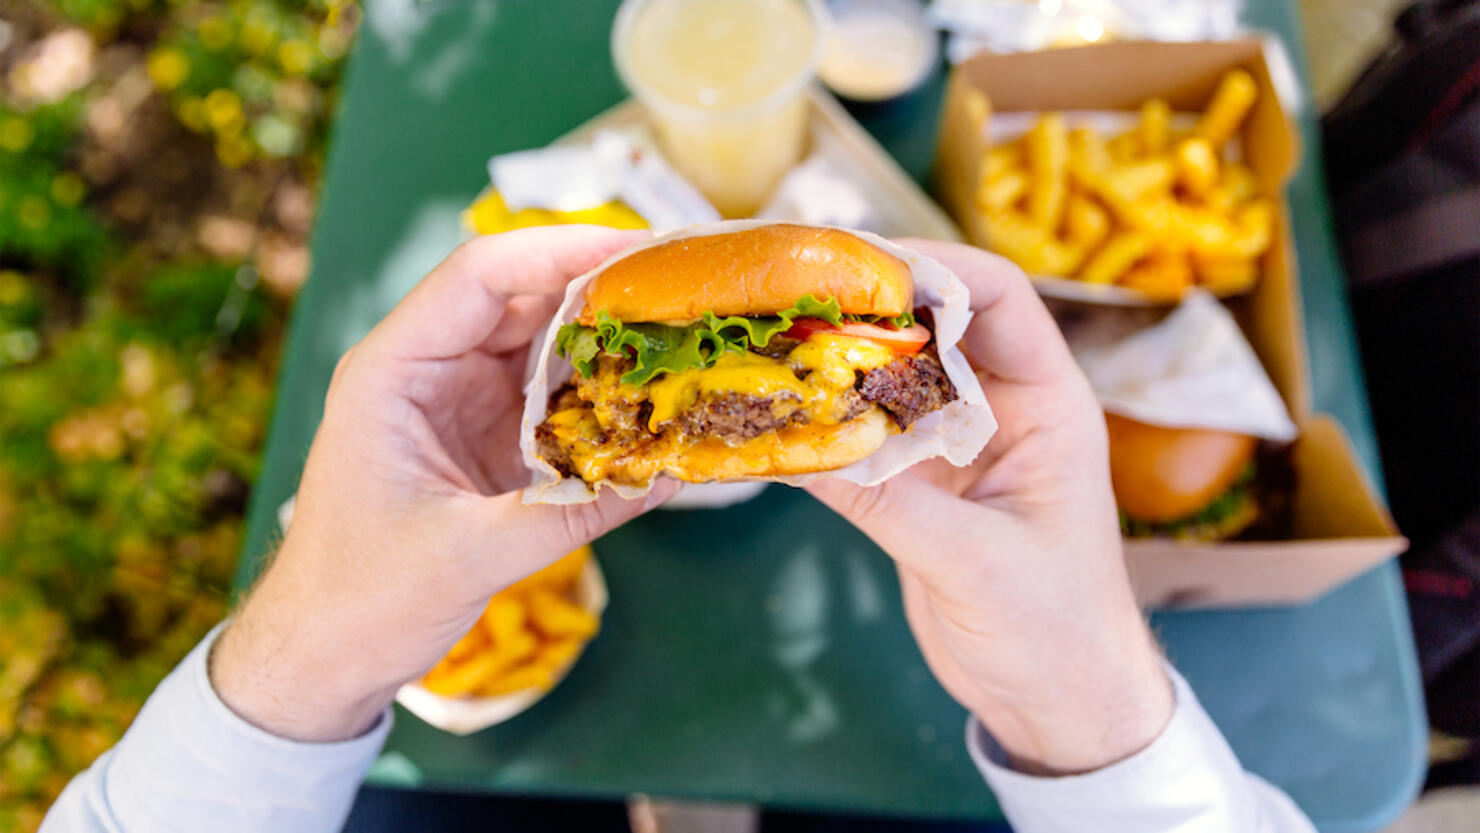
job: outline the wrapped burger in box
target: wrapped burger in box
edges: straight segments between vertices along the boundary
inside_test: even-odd
[[[1204,293],[1195,293],[1170,313],[1050,300],[1050,306],[1111,419],[1128,419],[1158,427],[1233,432],[1258,438],[1258,450],[1240,488],[1252,496],[1251,515],[1213,535],[1229,534],[1233,540],[1210,540],[1206,529],[1185,534],[1141,525],[1123,514],[1127,560],[1139,598],[1147,605],[1164,608],[1201,608],[1300,603],[1316,596],[1406,547],[1356,459],[1340,425],[1328,416],[1293,411],[1289,394],[1276,388],[1226,307]],[[1224,523],[1201,517],[1196,523]]]
[[[1288,221],[1280,201],[1270,247],[1261,259],[1259,280],[1250,292],[1226,303],[1297,428],[1297,438],[1286,452],[1293,475],[1288,539],[1199,544],[1167,539],[1129,539],[1125,552],[1142,601],[1157,607],[1195,608],[1298,603],[1310,600],[1406,547],[1337,421],[1312,411],[1300,298]],[[1035,53],[976,56],[953,70],[944,108],[936,170],[937,188],[973,242],[984,243],[990,231],[976,222],[975,199],[994,113],[1013,112],[1134,110],[1148,99],[1161,98],[1176,111],[1200,112],[1229,70],[1242,69],[1256,81],[1258,96],[1239,133],[1240,151],[1265,193],[1279,195],[1298,159],[1297,138],[1282,105],[1278,60],[1272,70],[1263,41],[1250,39],[1230,42],[1188,43],[1113,43]],[[1124,318],[1149,316],[1153,324],[1160,314],[1123,307],[1116,311]],[[1095,309],[1092,305],[1057,301],[1055,306]]]

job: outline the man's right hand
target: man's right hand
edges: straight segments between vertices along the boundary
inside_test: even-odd
[[[820,479],[808,491],[860,528],[897,561],[909,623],[932,671],[952,696],[973,712],[1023,771],[1045,775],[1087,772],[1128,757],[1148,745],[1169,721],[1175,702],[1160,654],[1134,598],[1125,568],[1108,468],[1106,431],[1102,411],[1053,321],[1020,269],[1002,259],[972,247],[925,241],[903,242],[952,269],[970,289],[975,317],[960,345],[976,371],[1001,427],[974,465],[959,469],[940,461],[926,462],[878,487],[866,488],[835,479]]]

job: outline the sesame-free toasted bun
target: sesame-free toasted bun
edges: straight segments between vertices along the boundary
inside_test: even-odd
[[[1119,509],[1134,519],[1152,523],[1176,521],[1200,511],[1233,486],[1253,458],[1258,444],[1257,437],[1217,430],[1173,428],[1150,425],[1107,413],[1112,484]]]
[[[913,279],[907,263],[855,235],[833,229],[777,224],[741,231],[679,239],[644,249],[610,265],[587,285],[585,305],[577,320],[590,327],[600,310],[623,322],[687,322],[709,310],[718,315],[769,315],[791,307],[804,295],[837,299],[844,314],[896,316],[913,309]]]

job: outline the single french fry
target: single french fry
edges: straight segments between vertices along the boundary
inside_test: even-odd
[[[1067,190],[1068,142],[1065,122],[1062,113],[1051,112],[1043,115],[1038,122],[1024,137],[1025,151],[1030,176],[1027,200],[1028,216],[1034,223],[1050,232],[1056,231],[1060,223]]]
[[[541,642],[537,634],[530,630],[526,630],[515,634],[503,642],[492,646],[486,653],[501,660],[496,666],[500,672],[527,660],[539,650]]]
[[[1207,253],[1224,253],[1232,243],[1236,230],[1230,218],[1217,212],[1195,206],[1175,204],[1172,211],[1169,240],[1196,252]]]
[[[1112,168],[1114,164],[1102,135],[1096,129],[1085,127],[1071,131],[1069,137],[1069,171],[1072,182],[1082,188],[1097,191],[1102,187],[1104,173]]]
[[[1084,250],[1062,243],[1045,229],[1031,222],[1020,212],[1006,211],[988,216],[988,248],[1008,258],[1029,274],[1036,275],[1066,277],[1075,270],[1084,257]]]
[[[1233,204],[1237,205],[1254,197],[1258,191],[1257,178],[1251,169],[1245,164],[1235,162],[1226,165],[1224,169],[1220,184],[1227,192]]]
[[[1177,203],[1167,195],[1157,195],[1129,202],[1110,201],[1110,206],[1116,218],[1128,229],[1142,232],[1151,239],[1170,243],[1176,234],[1176,223]]]
[[[1227,254],[1251,259],[1256,258],[1267,251],[1272,241],[1275,212],[1274,204],[1269,199],[1256,199],[1248,202],[1238,209],[1234,217],[1234,232],[1228,247]]]
[[[984,154],[982,168],[982,176],[985,181],[993,181],[1011,172],[1020,171],[1024,166],[1022,147],[1016,142],[992,146]]]
[[[1214,149],[1221,149],[1224,144],[1238,129],[1254,104],[1257,94],[1257,87],[1251,75],[1244,70],[1231,70],[1222,78],[1210,102],[1194,128],[1194,133],[1208,140]]]
[[[1222,295],[1236,294],[1250,289],[1258,279],[1259,269],[1257,260],[1250,258],[1217,256],[1193,254],[1192,263],[1200,284],[1215,294]]]
[[[1188,256],[1182,252],[1154,249],[1151,254],[1129,270],[1120,281],[1120,285],[1141,291],[1159,300],[1174,300],[1181,297],[1194,283],[1195,277]]]
[[[1164,194],[1169,192],[1176,172],[1172,161],[1164,156],[1135,162],[1119,164],[1104,174],[1101,194],[1110,202],[1124,204],[1134,202],[1154,194]]]
[[[595,616],[583,608],[548,590],[535,590],[529,594],[529,607],[531,623],[541,633],[550,638],[569,637],[588,639],[596,634],[600,623]]]
[[[1079,279],[1089,283],[1110,285],[1114,283],[1151,250],[1151,240],[1144,235],[1131,231],[1120,231],[1113,234],[1105,244],[1084,266],[1078,274]]]
[[[488,644],[488,636],[486,631],[476,623],[448,652],[443,661],[460,661],[485,648]]]
[[[1012,170],[994,179],[982,181],[977,193],[977,204],[982,211],[990,213],[998,212],[1010,207],[1029,191],[1029,182],[1027,173],[1022,170]]]
[[[1124,163],[1134,161],[1140,157],[1141,146],[1140,139],[1136,131],[1132,130],[1116,136],[1108,141],[1107,148],[1111,159],[1117,162]]]
[[[531,664],[544,668],[553,673],[557,673],[573,660],[586,642],[578,638],[571,637],[558,639],[545,643],[531,659]]]
[[[477,689],[476,693],[482,696],[500,696],[532,688],[547,689],[553,685],[553,676],[549,669],[532,665],[525,665],[510,671],[486,682]]]
[[[497,646],[526,632],[528,613],[525,603],[519,596],[505,592],[495,595],[491,600],[480,620],[493,645]]]
[[[1066,209],[1065,227],[1067,240],[1084,251],[1091,251],[1104,241],[1110,230],[1110,217],[1107,211],[1103,208],[1091,197],[1077,193],[1070,196]]]
[[[1144,102],[1140,109],[1139,137],[1142,151],[1149,156],[1159,155],[1165,151],[1169,143],[1171,111],[1169,104],[1162,98],[1152,98]]]
[[[497,674],[509,662],[505,657],[492,651],[484,651],[470,657],[466,660],[435,669],[422,679],[422,685],[433,693],[453,697],[469,693]]]
[[[1233,215],[1240,205],[1254,197],[1258,190],[1257,180],[1252,172],[1247,166],[1237,162],[1224,165],[1217,185],[1208,191],[1203,197],[1203,203],[1209,208],[1225,215]]]
[[[1191,196],[1202,197],[1207,194],[1217,185],[1219,177],[1219,165],[1217,157],[1211,145],[1206,139],[1199,137],[1189,137],[1178,142],[1175,153],[1177,173],[1177,180]]]

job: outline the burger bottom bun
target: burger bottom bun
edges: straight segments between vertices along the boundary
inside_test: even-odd
[[[889,435],[889,421],[881,409],[874,407],[854,419],[832,426],[806,425],[787,428],[761,435],[739,446],[732,447],[719,440],[705,440],[686,447],[662,461],[660,471],[682,481],[694,483],[752,478],[764,478],[825,472],[842,468],[871,455],[881,447]]]

